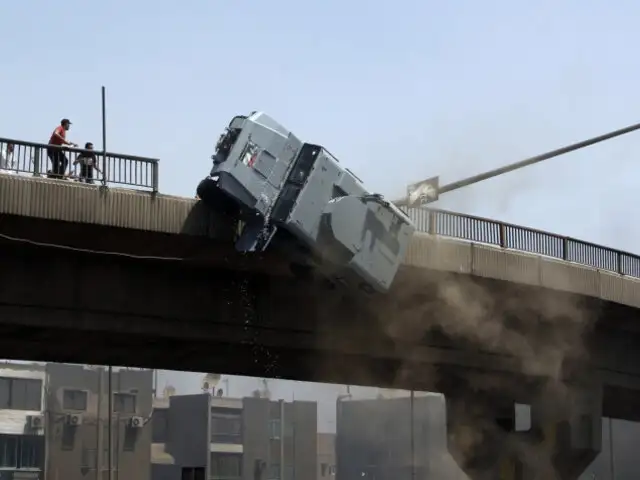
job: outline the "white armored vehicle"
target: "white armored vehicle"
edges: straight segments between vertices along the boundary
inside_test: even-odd
[[[404,256],[415,227],[406,215],[395,206],[378,195],[369,193],[357,177],[321,146],[303,142],[265,113],[254,112],[248,116],[235,116],[217,143],[210,175],[199,183],[197,191],[198,197],[212,208],[225,211],[241,222],[242,227],[235,247],[242,252],[263,251],[268,248],[277,248],[288,257],[296,271],[316,270],[333,283],[361,289],[368,293],[388,291]]]

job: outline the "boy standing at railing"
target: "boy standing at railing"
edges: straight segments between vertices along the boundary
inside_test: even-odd
[[[60,179],[64,177],[68,164],[68,159],[61,148],[47,148],[47,155],[52,164],[52,169],[49,178],[58,178]],[[49,140],[48,144],[52,146],[61,147],[65,145],[75,147],[78,145],[66,140],[66,133],[70,128],[71,124],[70,120],[65,118],[61,121],[59,126],[55,128]]]
[[[97,159],[94,152],[82,152],[73,163],[74,166],[80,163],[80,173],[79,180],[86,183],[93,184],[93,173],[94,169],[101,173],[97,165]],[[95,148],[91,142],[87,142],[84,148],[91,151]]]

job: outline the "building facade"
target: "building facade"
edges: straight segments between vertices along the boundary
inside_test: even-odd
[[[155,401],[153,415],[152,480],[202,479],[219,480],[303,480],[317,477],[317,406],[315,402],[295,402],[273,401],[266,398],[248,397],[241,399],[217,397],[205,393],[194,395],[175,395]]]
[[[108,460],[111,456],[112,479],[148,479],[150,475],[151,426],[150,422],[153,392],[153,371],[119,369],[111,376],[112,398],[112,449],[109,455],[108,409],[109,405],[108,375],[106,369],[78,365],[50,364],[44,365],[7,363],[0,365],[0,480],[35,480],[46,479],[59,480],[109,480],[110,473]]]
[[[46,372],[44,366],[33,364],[22,364],[2,363],[0,367],[0,480],[39,480],[44,478],[45,462],[46,464],[45,433],[46,404],[45,391]]]
[[[112,400],[111,435],[109,435],[109,380],[106,368],[61,364],[48,364],[46,368],[47,378],[46,468],[47,479],[56,480],[121,480],[150,478],[151,436],[151,422],[153,387],[153,372],[149,370],[119,369],[113,371],[111,379]],[[113,447],[109,455],[109,439]],[[110,478],[109,459],[112,465]]]
[[[446,478],[441,476],[444,468],[443,459],[448,457],[446,437],[446,415],[444,399],[441,395],[416,393],[413,399],[408,393],[403,397],[368,400],[341,399],[337,402],[336,467],[336,480],[423,480],[429,478]]]

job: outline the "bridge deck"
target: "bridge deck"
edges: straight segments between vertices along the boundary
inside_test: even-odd
[[[414,237],[405,261],[406,266],[458,273],[559,290],[597,298],[634,307],[640,307],[640,279],[619,273],[625,266],[638,259],[627,254],[579,242],[587,251],[602,248],[595,253],[606,258],[615,258],[618,262],[604,262],[609,268],[598,268],[543,255],[456,238],[447,238],[447,233],[461,237],[478,238],[477,230],[495,229],[496,234],[504,244],[504,230],[521,228],[492,221],[446,212],[438,212],[440,224],[458,222],[458,229],[434,228],[434,221],[423,222],[421,211],[409,212],[423,229],[433,233],[417,233]],[[0,234],[8,234],[9,219],[18,217],[80,225],[160,234],[166,239],[173,236],[199,238],[211,249],[211,241],[229,239],[230,227],[193,199],[122,189],[108,189],[71,182],[0,174],[0,223]],[[95,248],[97,240],[61,233],[57,243]],[[158,253],[157,245],[139,236],[138,253],[146,251]],[[132,244],[117,246],[117,251],[131,253]],[[539,241],[541,252],[550,251],[549,245]],[[548,235],[522,228],[520,233]],[[179,249],[168,253],[165,248],[163,255],[185,253]],[[559,239],[566,247],[567,239],[549,236],[551,240]],[[465,225],[477,232],[465,232]],[[43,240],[31,237],[26,240]]]

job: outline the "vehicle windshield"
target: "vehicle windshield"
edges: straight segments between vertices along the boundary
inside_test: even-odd
[[[247,118],[244,116],[235,116],[231,121],[228,127],[228,129],[232,130],[233,129],[240,129],[244,126],[244,122]]]
[[[215,161],[219,163],[225,161],[238,138],[239,135],[243,128],[246,117],[242,116],[236,116],[231,121],[219,139],[216,146],[216,152],[214,157]]]

